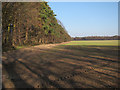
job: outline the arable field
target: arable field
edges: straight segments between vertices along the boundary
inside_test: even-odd
[[[90,45],[101,46],[118,46],[118,40],[86,40],[84,41],[71,41],[71,42],[64,45],[88,45],[86,46]]]
[[[59,44],[38,45],[38,46],[22,48],[17,50],[7,52],[3,53],[2,59],[3,69],[2,77],[3,87],[6,88],[117,88],[118,86],[118,78],[118,73],[120,73],[118,70],[118,63],[120,63],[118,60],[118,41],[116,40],[105,40],[101,41],[97,40],[99,41],[73,41],[65,43]]]

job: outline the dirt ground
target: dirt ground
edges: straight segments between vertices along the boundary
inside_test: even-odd
[[[2,58],[2,76],[3,88],[117,88],[118,86],[118,73],[120,73],[118,70],[118,59],[118,49],[117,47],[103,46],[59,46],[63,44],[65,43],[60,44],[56,44],[40,45],[32,47],[24,48],[17,50],[7,52],[3,53]]]

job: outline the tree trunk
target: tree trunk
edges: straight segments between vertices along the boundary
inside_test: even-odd
[[[28,39],[28,19],[27,21],[27,25],[26,32],[25,40],[27,43]]]

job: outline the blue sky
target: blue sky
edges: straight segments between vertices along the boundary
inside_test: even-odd
[[[62,22],[69,34],[73,37],[80,36],[80,37],[85,36],[108,36],[117,35],[118,33],[118,3],[116,2],[50,2],[48,3],[51,8],[57,16],[55,17],[58,19]]]

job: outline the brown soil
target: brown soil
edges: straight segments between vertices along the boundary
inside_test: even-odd
[[[47,45],[40,45],[32,47],[25,48],[17,50],[7,52],[3,53],[2,60],[2,72],[3,70],[2,76],[3,88],[114,88],[118,87],[118,72],[119,74],[118,67],[118,51],[114,48],[118,48],[114,46],[113,50],[111,49],[102,49],[106,47],[100,47],[98,50],[98,46],[70,46],[58,46],[62,44],[49,44]]]

